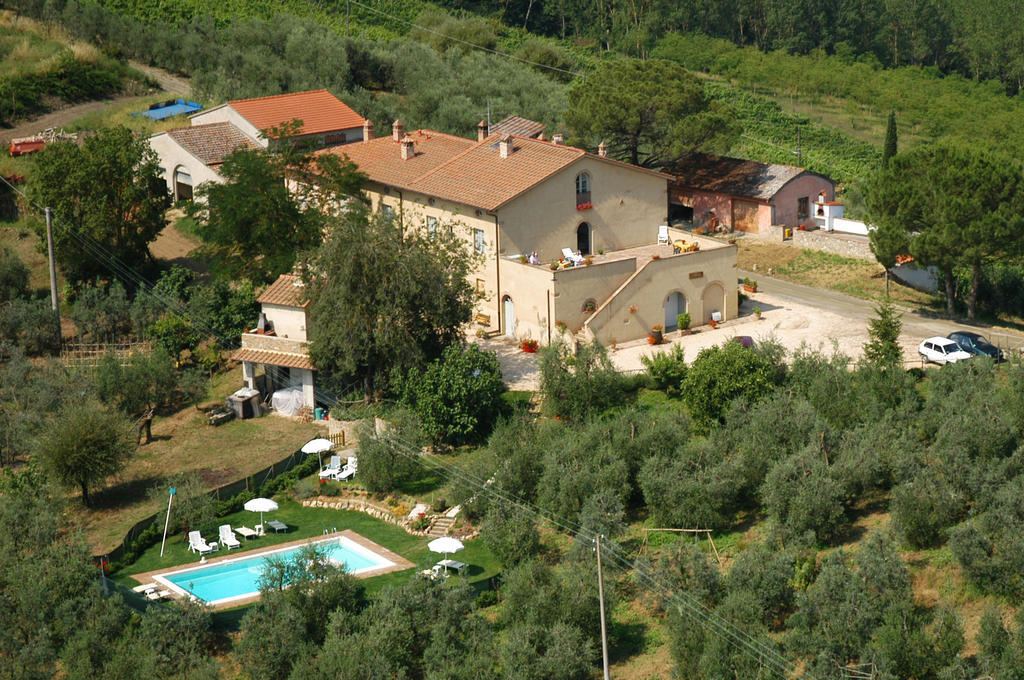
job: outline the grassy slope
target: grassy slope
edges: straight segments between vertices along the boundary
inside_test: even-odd
[[[158,510],[158,503],[148,501],[147,491],[175,472],[192,471],[200,475],[211,489],[247,476],[285,457],[318,433],[317,426],[275,416],[246,420],[235,420],[219,427],[209,426],[203,414],[190,406],[170,416],[155,418],[153,425],[154,441],[139,448],[123,472],[95,496],[95,508],[82,509],[76,496],[72,496],[72,520],[84,529],[90,544],[97,554],[110,550],[120,543],[127,530],[136,522]],[[241,385],[241,367],[216,376],[207,395],[214,401],[220,401]]]

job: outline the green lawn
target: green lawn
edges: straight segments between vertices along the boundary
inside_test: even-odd
[[[275,545],[303,538],[316,538],[322,536],[325,529],[348,529],[395,552],[416,564],[418,569],[428,568],[443,557],[426,548],[430,538],[411,535],[401,528],[356,511],[342,511],[319,508],[306,508],[291,499],[278,499],[280,510],[266,514],[265,519],[278,519],[290,527],[289,531],[278,534],[272,532],[263,537],[247,541],[240,538],[243,548],[231,552],[235,554],[265,549]],[[160,557],[159,543],[146,550],[135,563],[127,566],[112,576],[115,581],[128,585],[135,585],[132,574],[164,569],[196,562],[198,558],[187,550],[187,538],[180,534],[169,536],[164,556]],[[472,583],[484,582],[500,571],[500,564],[491,554],[480,540],[472,540],[457,554],[456,559],[471,565],[467,576]],[[410,569],[364,579],[367,590],[372,596],[387,586],[406,582],[415,571]],[[233,526],[245,525],[251,527],[260,520],[258,514],[242,511],[222,518],[219,523],[229,523]],[[208,534],[206,540],[214,540],[217,536]]]

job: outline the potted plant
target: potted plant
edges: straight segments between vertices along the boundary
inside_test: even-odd
[[[631,304],[628,309],[629,313],[632,314],[636,314],[638,310],[638,309],[637,305],[633,304]]]
[[[744,291],[752,293],[757,293],[757,281],[749,278],[743,278],[743,287]]]
[[[587,256],[584,260],[583,264],[586,266],[589,266],[593,264],[593,258],[589,256]]]
[[[658,260],[660,259],[660,255],[656,254],[654,254],[651,259],[654,260]]]
[[[521,343],[520,347],[523,352],[528,353],[535,353],[539,347],[539,341],[532,339],[524,339]]]
[[[681,335],[687,335],[691,333],[690,329],[691,317],[688,312],[684,312],[677,315],[677,325]]]
[[[710,319],[708,323],[711,328],[713,329],[717,328],[718,323],[714,318]]]
[[[559,332],[565,333],[567,329],[567,323],[561,320],[555,321],[555,325]]]
[[[663,337],[664,327],[659,324],[652,326],[648,339],[649,344],[654,345],[661,344],[663,341]]]
[[[596,302],[593,300],[587,300],[584,304],[583,311],[587,313],[593,313],[596,309]]]
[[[755,306],[753,309],[753,313],[756,319],[761,319],[762,313],[760,307]]]

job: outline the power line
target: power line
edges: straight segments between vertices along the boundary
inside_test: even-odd
[[[394,21],[405,24],[411,27],[485,52],[517,61],[531,66],[575,76],[581,76],[583,73],[544,64],[521,58],[511,54],[503,52],[442,33],[438,31],[389,14],[376,8],[364,4],[356,0],[347,0],[352,4],[385,17]]]
[[[670,586],[640,567],[619,548],[607,545],[604,550],[621,568],[635,571],[649,589],[656,592],[676,606],[681,613],[713,633],[722,636],[749,656],[767,665],[768,670],[784,678],[796,676],[795,666],[778,653],[738,627],[717,615],[705,605],[688,594],[673,590]],[[482,483],[480,478],[465,470],[449,466],[428,464],[415,446],[388,431],[382,435],[394,443],[399,454],[410,458],[426,469],[437,472],[451,480],[461,481],[475,487],[480,492],[498,497],[500,501],[527,513],[540,520],[587,541],[594,542],[595,535],[571,521],[556,515],[520,498],[509,497],[495,490],[489,480]]]

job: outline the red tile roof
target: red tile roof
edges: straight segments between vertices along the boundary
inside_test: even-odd
[[[257,298],[257,302],[298,308],[307,307],[310,301],[305,288],[298,277],[290,274],[282,274]]]
[[[218,122],[168,130],[167,134],[186,150],[207,165],[215,165],[221,163],[225,157],[238,148],[256,148],[255,144],[236,127],[228,122]]]
[[[751,160],[695,153],[678,161],[665,170],[673,176],[677,186],[718,193],[770,201],[788,182],[805,173],[814,174],[800,167],[763,163]]]
[[[400,145],[389,136],[317,152],[345,155],[375,182],[493,211],[567,166],[585,157],[619,165],[668,179],[664,174],[590,154],[581,149],[523,137],[512,137],[513,151],[508,158],[501,158],[497,134],[478,142],[427,130],[420,130],[410,133],[415,143],[415,157],[402,161],[400,153]]]
[[[308,356],[267,350],[244,348],[235,351],[231,356],[231,360],[267,364],[278,366],[299,368],[311,370],[316,370]]]
[[[517,116],[509,116],[493,125],[489,130],[489,134],[495,134],[508,133],[513,135],[533,138],[537,138],[543,131],[547,127],[542,123],[534,121]]]
[[[312,134],[358,127],[362,126],[365,119],[325,89],[312,91],[278,95],[249,99],[229,101],[228,104],[258,129],[263,130],[297,119],[303,120],[302,134]]]

